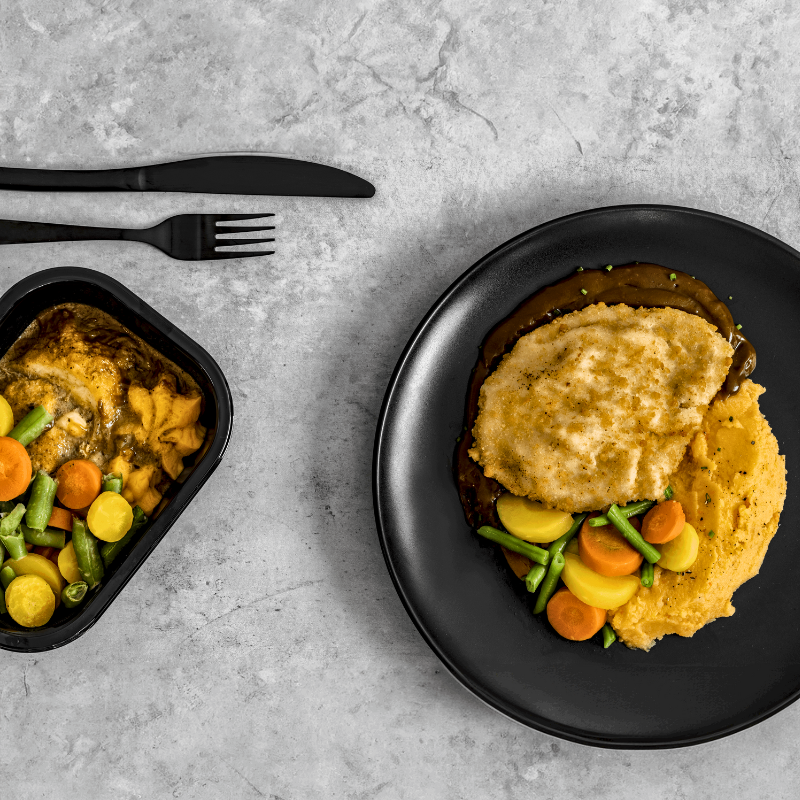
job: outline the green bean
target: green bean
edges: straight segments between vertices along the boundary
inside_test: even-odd
[[[617,638],[615,633],[613,629],[610,624],[606,623],[601,630],[602,635],[603,639],[603,646],[606,650]]]
[[[0,540],[7,550],[9,555],[13,559],[20,559],[27,555],[24,539],[20,526],[21,521],[25,511],[25,506],[21,504],[17,504],[13,511],[4,515],[0,524]]]
[[[5,548],[1,541],[0,542],[0,565],[5,560],[6,552]]]
[[[4,515],[0,521],[0,536],[5,536],[13,534],[19,526],[25,513],[25,506],[21,503],[16,505],[12,511]]]
[[[138,505],[133,508],[133,521],[130,528],[123,538],[116,542],[108,542],[102,545],[101,552],[103,563],[107,569],[111,564],[138,532],[147,523],[147,517]]]
[[[84,580],[90,589],[98,585],[103,577],[104,571],[97,540],[87,527],[83,521],[73,517],[72,540],[79,571]]]
[[[10,583],[17,577],[15,572],[11,566],[7,566],[0,569],[0,583],[2,583],[3,590],[7,589]]]
[[[573,522],[570,528],[567,532],[550,544],[548,551],[551,559],[557,554],[562,552],[571,539],[577,534],[580,529],[583,522],[588,515],[587,513],[582,513],[573,518]]]
[[[558,553],[552,559],[546,576],[541,586],[539,593],[533,612],[534,614],[538,614],[545,610],[546,606],[556,589],[557,585],[565,564],[565,558],[562,553]]]
[[[65,608],[73,608],[79,605],[83,600],[88,590],[88,584],[84,581],[77,581],[66,586],[61,593],[61,598]]]
[[[104,492],[109,491],[121,494],[123,486],[122,476],[115,473],[111,473],[103,477],[102,491]]]
[[[52,514],[57,485],[57,481],[53,479],[45,472],[40,470],[35,475],[30,497],[25,516],[25,521],[28,527],[34,530],[43,531],[46,527]]]
[[[44,547],[48,547],[60,550],[64,548],[66,541],[66,531],[48,528],[42,531],[35,530],[24,524],[21,525],[24,541],[36,546]]]
[[[550,557],[548,552],[541,548],[526,542],[512,535],[489,526],[483,526],[476,530],[478,534],[528,558],[533,561],[542,565],[547,565]]]
[[[8,436],[17,440],[24,446],[28,446],[30,444],[43,433],[44,429],[53,421],[54,417],[41,405],[37,406],[22,419],[19,424],[12,429]]]
[[[535,564],[528,573],[525,578],[526,587],[528,592],[535,593],[547,571],[546,567],[538,564]]]
[[[638,531],[634,528],[616,505],[613,503],[607,514],[608,518],[620,532],[632,547],[642,554],[647,561],[652,564],[658,561],[662,554],[652,545],[646,542]]]
[[[642,562],[640,582],[642,586],[646,588],[650,588],[653,586],[654,576],[654,569],[653,564],[646,561]]]
[[[619,508],[620,512],[627,518],[644,513],[656,504],[654,501],[644,500],[646,501],[638,501]],[[602,515],[588,521],[591,527],[598,527],[610,524],[610,521],[606,515]]]

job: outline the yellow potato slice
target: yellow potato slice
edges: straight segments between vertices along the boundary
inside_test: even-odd
[[[13,412],[9,403],[1,394],[0,396],[0,436],[5,436],[14,428],[14,421]]]
[[[128,501],[121,495],[111,491],[101,493],[92,503],[87,514],[87,524],[91,532],[99,539],[106,542],[115,542],[121,539],[130,528],[133,521],[133,511]]]
[[[27,574],[16,577],[9,585],[4,596],[8,612],[14,621],[24,627],[38,627],[47,623],[52,616],[56,607],[56,601],[50,586],[43,578],[34,574]]]
[[[77,561],[72,540],[59,552],[58,559],[58,568],[61,574],[68,584],[83,580],[77,565]]]
[[[57,566],[50,560],[40,555],[34,553],[30,553],[21,559],[7,559],[2,566],[10,566],[18,576],[25,575],[37,575],[46,581],[54,593],[56,608],[60,603],[62,590],[66,584]]]
[[[539,503],[523,497],[505,493],[496,502],[497,513],[504,527],[515,536],[528,542],[541,543],[550,543],[568,531],[572,524],[572,517],[569,513],[556,510],[547,510]]]
[[[632,598],[640,586],[640,578],[634,575],[610,577],[600,575],[585,565],[577,555],[569,552],[564,552],[565,564],[561,576],[565,584],[578,598],[588,605],[603,609],[613,609],[623,605]]]
[[[681,533],[675,539],[660,545],[654,545],[662,554],[657,563],[660,567],[676,572],[683,572],[693,565],[698,556],[699,546],[699,537],[694,527],[690,524],[686,523]]]

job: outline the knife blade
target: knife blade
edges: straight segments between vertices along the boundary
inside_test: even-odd
[[[0,167],[0,189],[44,191],[144,191],[224,194],[369,198],[375,194],[374,185],[344,170],[313,162],[268,155],[238,155],[207,156],[130,168],[89,170],[59,170]]]

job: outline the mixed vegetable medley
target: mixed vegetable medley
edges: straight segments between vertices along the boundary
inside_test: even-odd
[[[572,515],[566,512],[545,509],[542,505],[523,497],[507,493],[498,498],[496,508],[505,531],[489,526],[479,527],[479,535],[501,545],[512,569],[523,579],[529,592],[538,593],[534,607],[535,615],[545,611],[549,622],[558,634],[569,640],[584,641],[601,632],[605,648],[615,641],[616,635],[607,621],[607,611],[625,605],[642,587],[653,587],[654,565],[676,572],[685,572],[695,563],[699,549],[699,537],[694,527],[686,521],[683,506],[672,498],[672,489],[668,486],[663,502],[645,501],[633,502],[621,508],[614,504],[603,514],[597,512]],[[546,550],[540,544],[550,544]]]
[[[45,625],[58,607],[73,608],[81,604],[89,592],[100,584],[105,571],[120,554],[148,519],[139,505],[132,506],[123,496],[123,475],[119,473],[103,475],[97,464],[87,459],[75,459],[60,465],[53,475],[39,469],[34,476],[27,447],[49,427],[55,418],[42,405],[36,406],[15,427],[12,409],[7,401],[0,395],[0,581],[4,590],[0,594],[0,614],[8,614],[19,625],[29,628]]]

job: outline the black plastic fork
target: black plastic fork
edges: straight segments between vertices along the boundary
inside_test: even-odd
[[[41,242],[94,240],[118,240],[142,242],[154,246],[173,258],[186,261],[238,258],[271,255],[275,250],[224,251],[216,248],[230,246],[251,245],[275,242],[275,238],[221,238],[221,234],[249,233],[275,230],[275,225],[242,226],[219,224],[239,221],[271,217],[275,214],[184,214],[171,217],[152,227],[143,229],[123,229],[5,220],[0,220],[0,244],[36,243]]]

